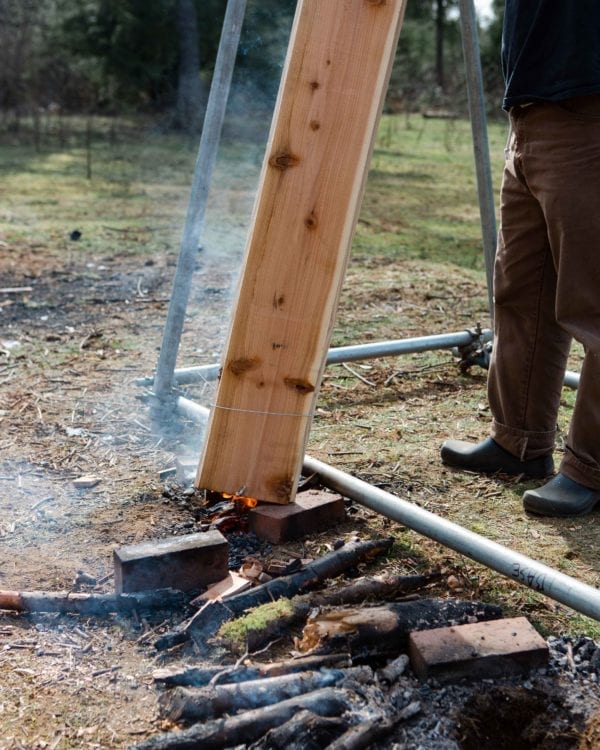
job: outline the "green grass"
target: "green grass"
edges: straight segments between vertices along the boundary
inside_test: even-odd
[[[470,123],[463,121],[425,120],[415,116],[409,119],[389,115],[383,117],[376,144],[363,208],[355,242],[355,254],[376,252],[396,258],[411,258],[452,264],[481,271],[484,266]],[[498,192],[503,159],[503,146],[506,135],[504,123],[490,123],[489,138],[494,184]]]

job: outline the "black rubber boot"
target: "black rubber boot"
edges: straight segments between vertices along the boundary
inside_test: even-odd
[[[516,457],[506,451],[490,437],[479,443],[473,443],[456,440],[449,440],[444,443],[441,449],[442,460],[446,465],[475,472],[489,474],[500,473],[512,475],[522,475],[532,478],[543,478],[552,474],[554,469],[552,454],[529,460],[521,461]]]
[[[523,496],[523,504],[526,511],[539,515],[560,517],[584,515],[591,512],[600,501],[600,490],[595,490],[582,485],[559,473],[543,486],[537,489],[526,491]]]

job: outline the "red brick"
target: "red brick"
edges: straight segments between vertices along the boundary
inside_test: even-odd
[[[120,593],[170,587],[184,591],[196,592],[224,578],[228,572],[228,542],[219,531],[210,530],[206,532],[154,540],[115,549],[113,553],[116,592]]]
[[[466,677],[475,679],[480,678],[515,675],[546,665],[548,661],[548,647],[545,641],[524,617],[518,617],[414,632],[409,635],[409,654],[413,671],[422,679],[433,677],[440,681],[451,681]]]
[[[258,537],[277,544],[313,533],[327,530],[345,518],[345,508],[343,498],[338,495],[322,491],[308,490],[297,495],[295,502],[284,505],[259,504],[256,508],[251,510],[249,516],[250,528]]]

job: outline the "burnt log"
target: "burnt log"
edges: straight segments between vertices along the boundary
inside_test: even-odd
[[[380,742],[389,736],[398,722],[397,720],[377,718],[363,722],[346,730],[345,732],[336,738],[327,746],[327,750],[362,750],[380,746]]]
[[[249,750],[321,750],[346,731],[348,726],[346,722],[340,718],[326,717],[321,717],[305,709],[281,726],[271,730],[260,740],[252,745]]]
[[[153,671],[153,678],[155,682],[168,686],[177,686],[200,687],[217,683],[236,683],[294,673],[326,667],[348,667],[352,665],[349,655],[341,653],[309,656],[263,664],[245,665],[190,667],[181,669],[163,668]]]
[[[323,607],[372,601],[387,601],[417,590],[440,579],[440,574],[433,573],[426,575],[366,577],[334,589],[299,596],[287,601],[285,607],[275,607],[272,602],[250,610],[243,616],[223,625],[218,634],[219,640],[234,651],[243,652],[245,647],[250,652],[257,651],[271,641],[289,634],[291,628],[305,621],[309,613],[317,607]]]
[[[235,716],[196,724],[187,729],[154,737],[132,746],[129,750],[197,750],[200,746],[204,750],[234,746],[254,742],[270,730],[287,722],[302,710],[308,710],[320,716],[339,716],[349,709],[354,695],[352,692],[338,688],[325,688],[268,706],[244,712]]]
[[[498,606],[476,602],[441,599],[419,599],[421,600],[392,603],[383,606],[363,607],[342,607],[320,612],[310,618],[305,627],[297,649],[302,652],[311,652],[348,650],[353,656],[363,653],[383,655],[397,654],[406,647],[409,635],[412,631],[430,629],[469,622],[502,618],[502,611]]]
[[[158,589],[124,594],[101,594],[77,592],[13,591],[0,590],[0,609],[27,612],[73,613],[83,615],[103,616],[114,613],[129,613],[136,611],[163,609],[181,609],[189,603],[190,597],[181,591],[170,589]]]
[[[180,627],[160,637],[154,644],[159,651],[186,641],[191,636],[201,653],[206,651],[208,639],[212,637],[223,623],[240,615],[246,610],[284,597],[290,598],[300,593],[314,588],[324,581],[338,576],[363,561],[372,559],[389,550],[394,539],[381,539],[351,543],[312,562],[301,570],[291,575],[278,578],[229,598],[225,601],[209,601],[189,620]]]
[[[442,579],[442,574],[438,572],[431,572],[420,575],[387,575],[367,577],[363,577],[340,587],[311,595],[310,601],[313,606],[330,606],[361,603],[371,601],[389,601],[420,590]]]
[[[326,669],[321,671],[305,672],[244,682],[195,688],[178,687],[162,695],[159,699],[160,712],[163,717],[173,721],[185,720],[192,721],[207,721],[218,718],[224,714],[235,714],[240,712],[272,705],[317,690],[338,685],[349,677],[355,681],[371,680],[374,675],[369,667],[357,667],[346,670]]]

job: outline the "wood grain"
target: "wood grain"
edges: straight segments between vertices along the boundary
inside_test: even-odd
[[[237,301],[233,312],[220,381],[197,476],[197,487],[253,497],[278,504],[293,501],[332,330],[337,303],[364,189],[371,151],[404,11],[405,0],[299,0],[249,234]]]

